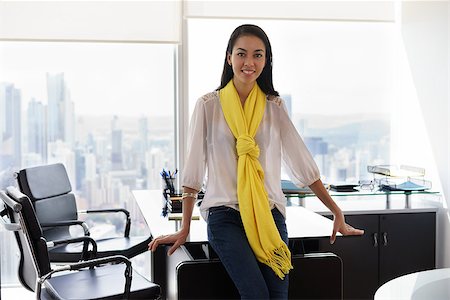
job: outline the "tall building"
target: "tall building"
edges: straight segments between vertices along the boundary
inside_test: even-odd
[[[46,107],[41,103],[32,98],[28,105],[27,114],[27,152],[30,153],[39,154],[41,162],[45,162],[47,158],[47,143],[46,120]]]
[[[15,85],[11,83],[0,83],[0,165],[1,169],[12,167],[20,167],[21,165],[22,146],[21,141],[21,91],[13,86]]]
[[[148,141],[149,137],[148,132],[149,134],[148,119],[147,117],[142,117],[138,119],[138,126],[139,136],[141,143],[141,150],[144,154],[144,156],[146,151],[147,151],[149,143]]]
[[[17,284],[17,274],[19,263],[19,255],[11,255],[19,252],[19,250],[13,233],[2,228],[0,231],[0,240],[2,241],[0,244],[0,250],[1,282],[3,286],[5,286]]]
[[[86,166],[85,155],[85,151],[82,147],[77,147],[75,150],[75,169],[76,181],[77,185],[72,187],[79,191],[82,189],[82,185],[85,180],[86,176]]]
[[[138,123],[139,141],[140,145],[139,146],[139,152],[141,156],[142,161],[144,162],[145,160],[145,152],[148,150],[149,146],[149,133],[148,118],[146,117],[142,117],[138,119]]]
[[[329,147],[328,143],[324,141],[322,137],[304,137],[304,140],[305,144],[313,157],[318,166],[321,171],[322,174],[328,174],[327,163],[326,159],[329,152],[328,146]]]
[[[321,155],[326,155],[328,152],[328,143],[324,141],[322,137],[305,137],[304,140],[305,143],[310,152],[311,152],[312,156]]]
[[[118,117],[114,116],[112,121],[111,124],[111,162],[112,170],[122,170],[123,168],[123,156],[122,150],[123,152],[122,143],[122,131],[119,127],[118,121]]]
[[[74,105],[70,98],[70,93],[64,78],[64,73],[51,74],[47,73],[48,112],[48,142],[54,142],[59,140],[64,142],[71,146],[74,146],[75,132],[75,120]]]
[[[281,97],[284,101],[290,118],[292,119],[292,96],[289,94],[284,94],[279,96],[281,96]]]
[[[95,179],[97,174],[96,171],[96,158],[94,154],[92,153],[86,153],[85,156],[85,176],[86,180],[93,180]]]
[[[76,165],[76,157],[73,148],[59,140],[60,141],[54,142],[50,142],[48,145],[48,164],[58,163],[62,163],[65,167],[73,190],[75,190],[77,186]]]
[[[139,162],[138,164],[140,168],[141,175],[143,178],[146,174],[145,157],[147,149],[148,151],[149,145],[149,135],[148,118],[146,117],[141,117],[138,121],[138,127],[139,137],[138,144],[139,142],[138,151],[138,158]]]
[[[165,161],[165,156],[163,152],[159,149],[156,148],[151,150],[147,151],[146,156],[147,181],[147,188],[152,189],[158,189],[162,188],[163,182],[162,184],[162,179],[160,174],[163,168],[167,168]]]

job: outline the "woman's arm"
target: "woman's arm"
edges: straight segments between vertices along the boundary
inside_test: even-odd
[[[333,232],[330,238],[330,243],[333,244],[336,238],[336,233],[339,232],[344,235],[360,235],[364,234],[364,230],[356,229],[349,225],[345,223],[345,218],[341,210],[335,202],[331,197],[326,189],[320,179],[308,186],[314,193],[322,202],[333,214],[334,218]]]
[[[184,244],[189,234],[192,215],[197,193],[201,188],[205,173],[206,161],[206,125],[205,100],[201,97],[197,102],[192,115],[190,125],[188,136],[188,151],[186,156],[185,165],[181,173],[181,183],[183,187],[183,193],[196,195],[194,196],[189,195],[182,197],[182,209],[183,213],[182,218],[181,229],[173,234],[157,237],[148,244],[149,251],[155,251],[160,244],[174,244],[169,250],[167,255],[171,255],[180,245]]]
[[[151,251],[155,251],[160,244],[174,244],[168,251],[168,255],[170,255],[179,247],[184,244],[188,236],[190,231],[190,227],[193,211],[194,206],[196,201],[196,196],[188,196],[183,198],[182,203],[183,212],[181,229],[174,234],[159,236],[152,240],[148,245],[148,249]],[[183,193],[198,195],[196,194],[199,192],[194,189],[186,187],[183,187]]]

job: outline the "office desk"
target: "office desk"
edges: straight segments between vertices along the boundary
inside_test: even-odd
[[[299,206],[291,207],[288,206],[286,210],[286,222],[289,238],[322,237],[330,236],[332,232],[333,222],[329,219],[309,210]],[[134,190],[132,193],[149,227],[151,233],[154,237],[175,232],[175,221],[171,221],[161,215],[163,205],[162,194],[161,190]],[[206,222],[201,218],[198,217],[200,213],[197,204],[194,208],[193,216],[197,218],[191,221],[191,229],[189,238],[189,242],[196,242],[200,243],[207,242]]]
[[[442,269],[437,269],[413,273],[398,277],[389,281],[380,287],[375,294],[374,299],[377,300],[399,300],[404,299],[425,300],[434,299],[439,300],[450,299],[450,268],[446,268]]]
[[[167,258],[167,247],[158,247],[158,250],[152,253],[152,263],[151,267],[152,279],[156,283],[160,284],[164,295],[169,298],[176,298],[176,276],[175,271],[181,262],[195,259],[188,248],[194,245],[198,245],[207,251],[207,224],[201,217],[200,219],[191,221],[191,228],[189,237],[185,245],[179,248],[171,257]],[[287,207],[286,214],[286,223],[290,240],[307,238],[328,237],[331,235],[332,231],[333,222],[329,219],[302,207],[294,206],[296,207]],[[132,193],[149,227],[151,233],[154,237],[175,232],[175,222],[166,217],[162,217],[163,198],[161,190],[135,190]],[[193,216],[199,216],[199,208],[195,206]]]

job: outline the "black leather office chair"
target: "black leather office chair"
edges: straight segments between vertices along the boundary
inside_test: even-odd
[[[293,270],[289,272],[289,299],[302,299],[309,300],[316,299],[339,300],[343,299],[343,289],[342,260],[337,256],[332,253],[313,253],[303,255],[297,254],[292,257]],[[196,259],[179,263],[176,268],[177,284],[177,299],[240,299],[239,294],[233,283],[219,259],[215,258],[213,259]],[[198,284],[199,277],[201,280],[201,288],[192,288]]]
[[[48,248],[32,204],[28,197],[13,187],[9,187],[6,191],[0,191],[0,198],[6,206],[10,220],[6,222],[2,213],[1,218],[7,230],[15,231],[16,238],[21,254],[19,269],[19,278],[24,287],[36,293],[38,299],[153,299],[158,299],[160,295],[160,287],[156,284],[149,281],[136,272],[132,272],[131,262],[126,257],[118,255],[80,262],[52,269],[50,264]]]
[[[43,233],[47,241],[51,241],[72,238],[69,227],[75,225],[82,226],[86,237],[90,235],[88,226],[82,221],[78,220],[78,213],[124,213],[126,216],[126,223],[123,237],[116,237],[94,240],[97,248],[97,257],[102,257],[114,255],[121,255],[130,258],[147,251],[148,245],[152,238],[151,236],[129,236],[131,223],[130,215],[128,211],[122,208],[110,209],[102,209],[82,211],[78,212],[75,197],[73,193],[67,172],[63,164],[57,164],[43,165],[20,170],[16,175],[19,188],[32,202],[38,219],[43,229]],[[79,261],[83,250],[83,243],[76,244],[59,244],[49,249],[50,259],[53,262],[74,262]]]

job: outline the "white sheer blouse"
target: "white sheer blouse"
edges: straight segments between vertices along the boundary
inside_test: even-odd
[[[198,99],[191,119],[188,138],[188,150],[181,178],[182,186],[200,190],[204,184],[206,191],[200,209],[202,216],[206,221],[208,208],[223,205],[239,209],[237,197],[237,164],[236,141],[225,120],[220,103],[218,92],[211,92]],[[281,189],[281,160],[283,160],[286,171],[293,183],[301,187],[310,185],[320,178],[319,170],[312,157],[290,119],[283,101],[280,97],[268,96],[265,112],[257,132],[255,139],[260,149],[260,155],[259,160],[265,173],[264,183],[269,199],[271,207],[276,207],[285,216],[286,199]]]

